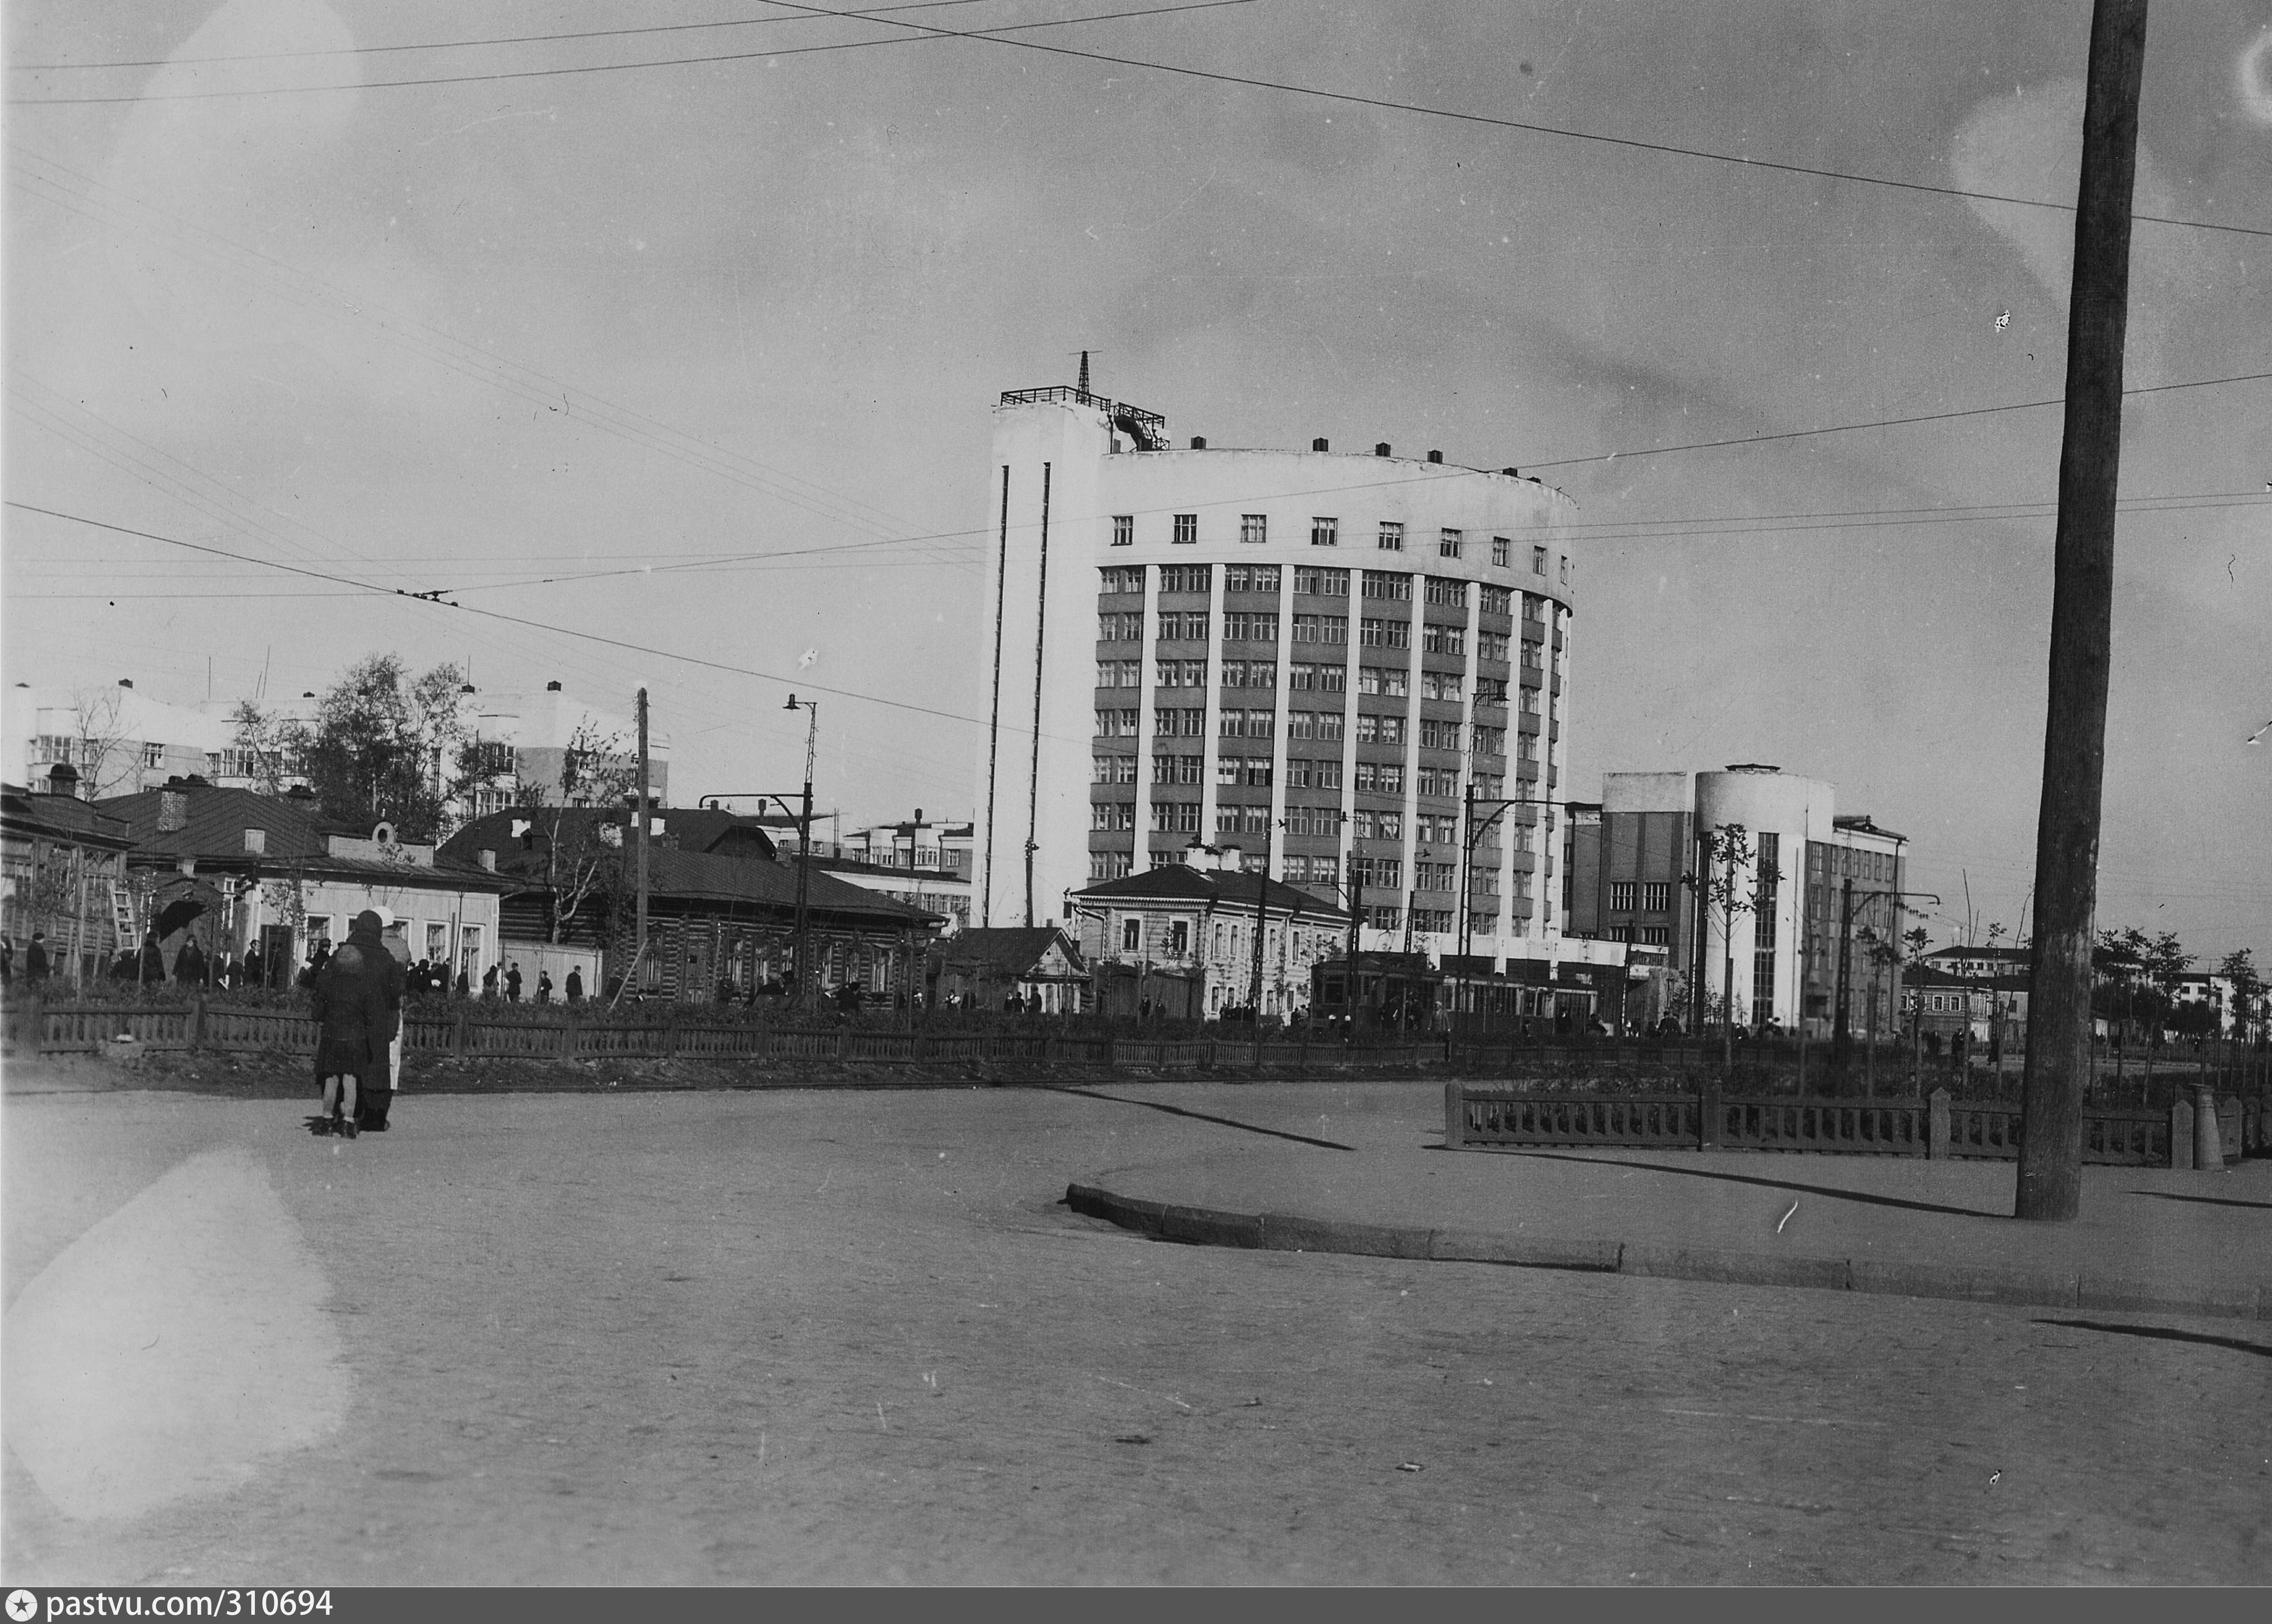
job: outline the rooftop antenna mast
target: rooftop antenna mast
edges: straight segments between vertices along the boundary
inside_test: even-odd
[[[1080,393],[1085,395],[1090,393],[1090,376],[1089,352],[1085,349],[1080,354],[1078,388]]]

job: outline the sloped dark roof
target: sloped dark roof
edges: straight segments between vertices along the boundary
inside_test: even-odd
[[[452,860],[438,853],[432,867],[379,859],[332,857],[328,848],[331,832],[351,833],[367,840],[370,828],[355,829],[323,818],[313,801],[274,797],[243,789],[196,786],[171,790],[151,790],[97,803],[101,812],[125,823],[131,843],[130,857],[164,861],[189,856],[216,870],[275,872],[285,867],[402,885],[426,882],[459,888],[505,889],[510,882],[470,863]],[[185,797],[184,826],[176,831],[158,827],[165,794]],[[244,849],[243,830],[263,830],[264,851],[250,854]]]
[[[561,808],[525,806],[484,815],[461,827],[441,848],[451,856],[472,861],[474,853],[483,849],[497,851],[500,868],[509,867],[508,857],[522,850],[519,840],[511,833],[514,821],[532,821],[537,838],[531,852],[543,852],[553,818],[580,830],[611,826],[624,830],[626,842],[634,839],[627,807]],[[650,852],[671,849],[697,853],[716,852],[721,845],[756,842],[756,860],[771,860],[776,856],[776,844],[757,819],[711,809],[658,808],[654,814],[664,822],[664,841],[650,842]]]
[[[1189,901],[1252,908],[1259,894],[1268,912],[1278,915],[1298,914],[1307,917],[1348,921],[1348,910],[1284,882],[1246,872],[1203,870],[1178,864],[1165,865],[1095,885],[1073,894],[1076,898],[1105,901]]]
[[[941,968],[976,972],[990,977],[1014,978],[1029,974],[1046,954],[1052,943],[1060,943],[1074,971],[1085,973],[1085,964],[1077,945],[1065,931],[1056,926],[987,927],[967,929],[935,946],[932,955]]]
[[[126,849],[131,843],[131,833],[124,821],[97,808],[93,804],[61,795],[32,793],[21,786],[0,785],[0,825],[11,832],[117,850]]]
[[[706,853],[650,848],[648,860],[649,896],[671,900],[746,905],[774,909],[795,909],[797,879],[795,865]],[[816,864],[811,875],[807,905],[815,913],[897,928],[903,925],[927,928],[942,923],[942,917],[832,878]]]

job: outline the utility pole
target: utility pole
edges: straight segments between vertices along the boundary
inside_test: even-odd
[[[1353,841],[1346,862],[1351,919],[1349,926],[1344,992],[1347,1017],[1344,1039],[1353,1044],[1359,985],[1358,962],[1361,941],[1364,881]]]
[[[637,692],[636,711],[638,743],[635,826],[635,873],[636,898],[634,959],[625,979],[626,987],[641,974],[647,945],[649,888],[648,857],[650,768],[648,696],[645,687]]]
[[[792,710],[802,707],[808,711],[808,734],[801,803],[800,839],[795,923],[796,981],[791,994],[792,1008],[801,1009],[804,1007],[810,977],[809,883],[812,858],[813,786],[816,757],[818,701],[800,701],[793,692],[783,707]]]
[[[1853,882],[1850,875],[1842,879],[1835,1007],[1834,1045],[1834,1066],[1842,1074],[1850,1061],[1850,969],[1853,899]]]
[[[1267,914],[1267,895],[1274,831],[1269,820],[1265,819],[1265,847],[1262,867],[1258,876],[1257,909],[1249,1001],[1250,1013],[1254,1025],[1255,1064],[1259,1070],[1261,1061],[1260,996],[1262,992],[1265,963],[1264,944]]]
[[[2090,955],[2103,790],[2128,271],[2139,96],[2147,20],[2147,0],[2093,0],[2075,234],[2049,659],[2049,692],[2034,889],[2038,912],[2030,974],[2030,1037],[2024,1062],[2015,1217],[2072,1222],[2081,1212],[2083,1114],[2091,1075]]]
[[[1733,935],[1736,849],[1737,842],[1731,830],[1730,837],[1723,841],[1726,874],[1723,897],[1723,1071],[1730,1078],[1733,1076]]]

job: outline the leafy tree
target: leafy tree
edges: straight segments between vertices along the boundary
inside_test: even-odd
[[[304,766],[310,785],[327,816],[359,822],[388,819],[415,838],[443,834],[448,817],[440,768],[462,740],[455,701],[463,681],[460,668],[447,662],[412,679],[398,655],[375,655],[350,668],[322,697],[306,744]]]
[[[2232,1018],[2235,1037],[2247,1037],[2260,1014],[2259,1005],[2268,987],[2254,967],[2251,949],[2238,948],[2227,954],[2217,965],[2216,974],[2225,978],[2231,985]]]

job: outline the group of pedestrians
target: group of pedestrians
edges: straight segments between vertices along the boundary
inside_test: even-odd
[[[401,1051],[401,1010],[407,983],[407,945],[385,934],[393,922],[385,910],[366,909],[355,917],[346,941],[330,953],[316,973],[310,991],[313,1014],[320,1025],[315,1066],[322,1107],[312,1126],[317,1135],[336,1134],[352,1141],[362,1131],[386,1131],[392,1096],[399,1084]]]

